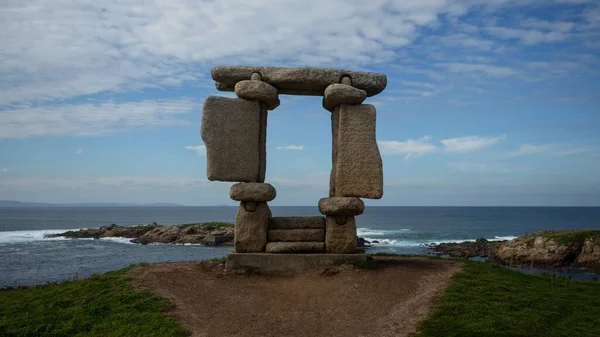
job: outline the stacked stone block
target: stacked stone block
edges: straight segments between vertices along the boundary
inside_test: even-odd
[[[276,197],[276,192],[272,185],[264,183],[266,170],[266,140],[267,110],[275,109],[279,105],[278,90],[269,84],[261,81],[261,74],[252,74],[250,80],[241,81],[236,84],[234,89],[238,98],[233,98],[210,96],[204,101],[201,134],[207,150],[207,178],[212,181],[242,182],[231,186],[230,197],[241,203],[236,216],[235,231],[235,248],[237,252],[263,252],[267,243],[269,220],[272,215],[267,203]]]
[[[329,198],[321,199],[319,203],[319,211],[326,216],[326,251],[332,253],[351,253],[356,251],[356,225],[355,216],[362,214],[364,210],[364,203],[359,198],[367,198],[378,199],[383,196],[383,170],[382,161],[376,140],[376,113],[374,105],[362,104],[367,96],[365,91],[352,87],[352,79],[346,76],[341,79],[341,83],[328,86],[324,93],[323,104],[324,108],[332,112],[332,168],[330,178]]]
[[[230,188],[230,197],[240,203],[236,218],[235,248],[238,253],[268,252],[273,253],[352,253],[356,251],[356,216],[364,212],[364,203],[360,198],[380,199],[383,194],[383,181],[382,162],[375,136],[376,111],[374,105],[362,104],[367,97],[378,94],[386,87],[387,78],[382,74],[321,68],[229,67],[215,67],[210,71],[219,91],[235,91],[238,98],[210,96],[204,101],[201,133],[207,150],[207,178],[212,181],[238,182]],[[331,112],[332,128],[332,167],[330,180],[329,197],[319,200],[319,210],[326,217],[303,217],[273,218],[267,203],[276,197],[276,190],[269,184],[265,183],[266,167],[266,140],[267,112],[280,106],[279,94],[310,95],[323,95],[323,107]]]
[[[271,253],[318,253],[325,252],[325,219],[322,217],[273,217],[270,221],[268,236],[268,242],[266,248],[266,252]]]

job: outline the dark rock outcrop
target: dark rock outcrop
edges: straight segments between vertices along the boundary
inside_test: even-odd
[[[429,245],[428,247],[436,252],[453,257],[467,258],[474,257],[488,257],[494,253],[505,241],[490,241],[480,238],[473,241],[467,241],[459,243],[442,243],[435,245]]]
[[[76,231],[69,231],[62,233],[49,235],[46,237],[64,237],[76,239],[81,238],[92,238],[96,239],[110,237],[115,237],[130,238],[132,243],[147,244],[155,243],[172,244],[193,244],[216,245],[232,245],[234,237],[234,229],[233,224],[225,223],[212,223],[163,226],[154,223],[150,225],[130,226],[119,226],[114,224],[105,226],[95,229],[84,229]]]

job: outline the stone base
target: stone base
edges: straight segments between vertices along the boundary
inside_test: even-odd
[[[350,254],[280,254],[258,253],[236,253],[232,252],[227,256],[226,268],[229,270],[250,268],[264,274],[292,274],[321,269],[325,267],[339,265],[347,262],[358,261],[366,261],[366,254],[362,253]]]

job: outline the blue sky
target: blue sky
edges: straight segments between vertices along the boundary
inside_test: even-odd
[[[18,1],[0,3],[0,160],[0,199],[47,202],[173,202],[188,205],[236,204],[228,198],[229,183],[207,182],[204,148],[200,136],[201,104],[207,95],[233,95],[215,91],[209,68],[216,65],[312,66],[383,72],[388,76],[388,86],[381,94],[366,100],[378,108],[377,132],[384,163],[384,198],[366,201],[370,205],[600,205],[600,1],[572,0],[407,0],[403,1],[291,0],[172,1],[150,4],[137,0],[83,3],[79,1]],[[313,205],[328,193],[331,143],[330,113],[323,109],[319,97],[280,96],[282,104],[268,116],[267,179],[279,192],[272,205]]]

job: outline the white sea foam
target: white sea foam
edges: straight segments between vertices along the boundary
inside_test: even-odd
[[[71,230],[79,230],[77,229],[55,229],[51,230],[36,230],[14,231],[6,231],[0,232],[0,244],[21,243],[49,240],[69,240],[63,237],[49,238],[45,238],[46,235],[62,233]]]
[[[487,240],[490,241],[499,241],[508,240],[512,240],[518,237],[516,236],[495,236],[494,238],[490,239]]]
[[[104,237],[106,238],[101,238],[98,240],[108,241],[117,243],[130,244],[136,244],[131,242],[132,238],[116,237]]]
[[[401,234],[410,231],[408,230],[380,231],[368,229],[362,229],[358,228],[357,235],[370,242],[370,246],[381,247],[412,247],[433,245],[437,245],[443,243],[453,243],[472,242],[477,241],[474,239],[452,239],[430,240],[423,239],[417,240],[403,239]],[[511,240],[516,238],[516,236],[495,236],[486,240],[491,241],[496,241]]]
[[[59,237],[48,238],[47,235],[63,233],[69,231],[76,231],[80,229],[54,229],[52,230],[39,230],[17,231],[6,231],[0,232],[0,244],[7,244],[24,243],[40,241],[55,241],[72,240],[71,238]],[[134,244],[130,242],[131,238],[113,237],[99,238],[99,240],[128,244]],[[82,238],[76,240],[94,240],[94,238]]]
[[[392,235],[401,233],[405,233],[410,231],[410,229],[385,230],[366,228],[357,228],[357,235],[360,236],[381,236]]]

